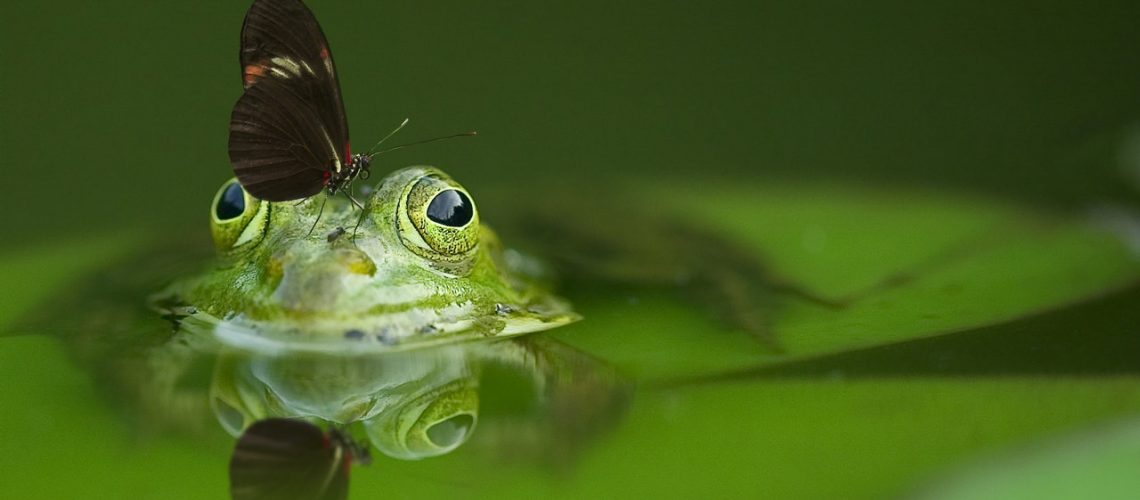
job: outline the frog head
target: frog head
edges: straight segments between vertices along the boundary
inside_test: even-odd
[[[208,274],[175,285],[171,293],[195,312],[218,319],[218,335],[228,343],[249,347],[337,350],[374,346],[385,348],[462,338],[520,334],[559,326],[578,318],[562,300],[549,293],[534,276],[535,263],[523,255],[502,248],[495,233],[481,221],[472,194],[443,172],[431,167],[409,167],[389,174],[361,203],[347,197],[319,196],[297,202],[265,202],[250,196],[235,179],[223,183],[210,208],[211,228],[219,262]]]

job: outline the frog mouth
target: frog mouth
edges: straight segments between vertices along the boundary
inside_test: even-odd
[[[195,311],[189,316],[212,331],[213,337],[223,345],[260,353],[313,352],[344,354],[410,350],[438,345],[482,339],[511,337],[558,327],[579,320],[580,316],[570,310],[568,305],[556,298],[523,308],[497,304],[491,313],[481,312],[469,302],[431,310],[411,309],[396,313],[389,313],[350,318],[330,317],[295,319],[257,320],[240,314],[222,319],[214,317],[202,311]]]

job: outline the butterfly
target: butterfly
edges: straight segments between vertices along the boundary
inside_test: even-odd
[[[286,201],[308,198],[326,189],[330,195],[349,188],[353,179],[369,177],[372,153],[351,153],[348,126],[335,65],[326,38],[313,14],[301,0],[255,0],[246,15],[241,31],[240,59],[244,92],[233,108],[229,128],[229,158],[236,177],[249,194],[265,201]]]
[[[238,439],[229,465],[231,497],[236,500],[281,499],[343,499],[347,497],[349,473],[353,460],[366,465],[371,460],[366,448],[333,427],[326,433],[316,426],[299,419],[271,418],[254,422]]]

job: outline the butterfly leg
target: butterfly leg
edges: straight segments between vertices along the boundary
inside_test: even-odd
[[[309,231],[306,236],[306,237],[310,236],[313,232],[320,219],[323,214],[323,211],[328,200],[328,195],[325,195],[320,206],[317,216],[314,221]]]
[[[364,206],[352,196],[351,192],[347,190],[343,191],[345,195],[355,207],[364,212]]]

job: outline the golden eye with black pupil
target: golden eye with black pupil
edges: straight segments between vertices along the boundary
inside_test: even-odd
[[[398,217],[401,240],[407,248],[418,255],[452,271],[462,271],[463,265],[473,255],[479,240],[478,212],[468,193],[454,181],[439,173],[422,177],[412,182],[398,208]]]
[[[268,217],[269,205],[249,195],[234,178],[224,184],[215,196],[211,208],[211,230],[217,249],[224,251],[247,247],[261,240],[264,235],[265,224]]]

